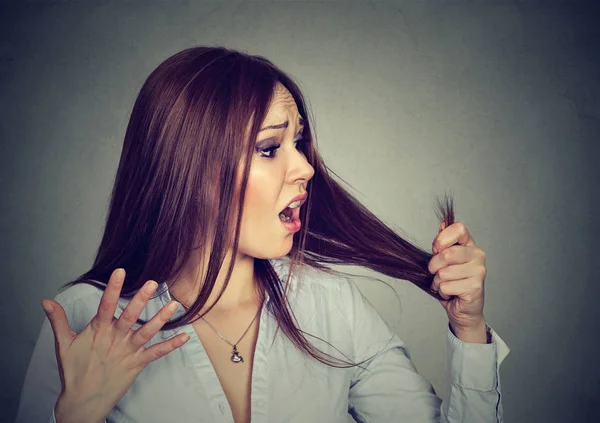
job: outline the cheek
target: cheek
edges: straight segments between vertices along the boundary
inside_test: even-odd
[[[252,257],[263,258],[281,257],[289,252],[293,238],[287,235],[278,218],[278,207],[284,200],[280,198],[281,188],[284,181],[283,176],[276,173],[273,165],[273,168],[251,170],[249,175],[242,216],[239,248],[241,252]]]
[[[278,187],[276,179],[264,171],[257,170],[253,171],[251,169],[248,180],[243,210],[243,220],[250,223],[259,224],[262,222],[271,222],[276,215]]]

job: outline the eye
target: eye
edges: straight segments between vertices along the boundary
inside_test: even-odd
[[[275,154],[276,150],[280,147],[280,144],[276,144],[272,146],[267,148],[257,150],[260,154],[261,152],[261,156],[267,158],[267,159],[271,159],[275,158]],[[297,147],[301,152],[303,149],[303,145],[309,141],[306,138],[302,137],[294,141],[297,145]],[[268,153],[268,155],[262,154],[263,153]]]

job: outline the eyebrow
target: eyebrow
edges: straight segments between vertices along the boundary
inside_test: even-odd
[[[278,129],[287,128],[289,124],[289,121],[285,121],[284,123],[273,125],[267,126],[263,128],[260,129],[259,132],[270,129]],[[304,127],[306,122],[301,116],[299,120],[299,125],[303,127]]]

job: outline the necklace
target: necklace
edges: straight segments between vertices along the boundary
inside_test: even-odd
[[[259,308],[255,316],[250,324],[246,330],[240,338],[235,344],[231,344],[231,342],[226,338],[203,317],[201,317],[217,334],[218,336],[234,348],[233,349],[231,359],[232,362],[236,363],[243,362],[244,360],[237,350],[237,345],[245,335],[248,331],[256,319],[261,309]]]
[[[258,316],[261,310],[260,306],[253,319],[248,327],[244,332],[237,342],[234,345],[215,328],[201,315],[201,319],[205,321],[217,334],[219,337],[233,347],[231,359],[232,363],[237,363],[244,362],[244,360],[237,349],[237,345],[241,341],[248,331]],[[171,294],[171,296],[183,306],[187,310],[189,309],[183,305],[175,296]]]

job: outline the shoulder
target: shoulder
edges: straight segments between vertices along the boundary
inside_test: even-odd
[[[285,286],[291,305],[302,314],[323,313],[330,318],[337,316],[347,323],[351,323],[352,317],[355,313],[353,309],[357,306],[361,306],[364,298],[356,285],[351,278],[332,269],[327,271],[304,264],[294,266],[289,282],[290,286]],[[272,260],[273,266],[285,285],[290,269],[289,258]]]
[[[307,328],[310,333],[322,335],[328,340],[337,339],[347,339],[352,345],[350,351],[357,353],[362,357],[367,357],[390,345],[390,341],[395,339],[396,345],[404,345],[378,311],[363,294],[353,279],[345,274],[334,271],[330,273],[304,264],[297,270],[293,270],[289,290],[289,298],[295,313],[299,317],[302,329]],[[277,263],[282,275],[286,276],[288,272],[287,262]]]
[[[350,292],[351,280],[332,270],[331,273],[305,264],[294,266],[291,270],[291,275],[288,282],[287,278],[290,273],[289,261],[279,261],[273,265],[284,285],[287,301],[299,328],[309,335],[309,342],[322,351],[342,359],[347,357],[337,356],[341,350],[348,355],[353,355],[356,350],[354,337],[356,334],[353,329],[353,302],[348,300],[351,296]]]
[[[81,282],[75,284],[60,288],[54,298],[54,301],[58,302],[63,306],[75,303],[76,302],[99,302],[104,292],[104,290],[89,283]],[[95,283],[99,284],[101,283],[97,282]]]
[[[289,281],[290,283],[289,291],[292,292],[318,293],[333,296],[337,299],[339,295],[345,290],[351,289],[353,282],[348,278],[340,274],[334,270],[327,271],[316,268],[306,264],[295,265],[291,270],[293,274]],[[290,272],[290,259],[286,257],[275,259],[269,260],[281,279],[285,283]]]
[[[316,297],[315,301],[324,301],[339,306],[345,316],[349,319],[349,323],[354,326],[361,326],[366,322],[382,319],[378,311],[364,295],[352,278],[343,273],[334,271],[328,272],[307,265],[303,265],[292,271],[293,275],[291,281],[290,291],[304,293],[308,296]],[[289,267],[289,260],[283,261],[279,261],[273,265],[278,267],[280,275],[287,276]]]

